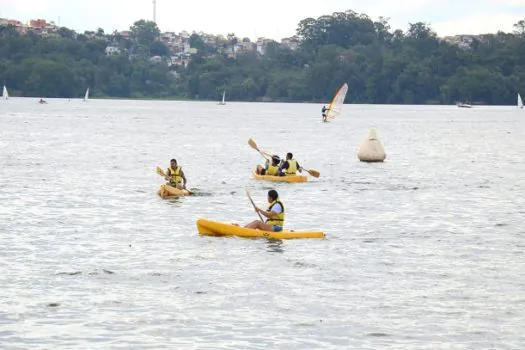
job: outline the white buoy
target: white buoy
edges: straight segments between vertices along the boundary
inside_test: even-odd
[[[357,154],[360,161],[365,162],[383,162],[386,157],[385,151],[377,135],[377,132],[375,128],[368,129],[368,133],[365,139],[361,145]]]

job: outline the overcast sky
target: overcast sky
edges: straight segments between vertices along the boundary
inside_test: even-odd
[[[494,33],[500,30],[508,32],[512,31],[512,25],[525,17],[525,0],[318,0],[262,0],[258,1],[242,0],[195,0],[191,1],[157,0],[157,23],[161,31],[202,31],[212,34],[226,34],[233,31],[239,37],[247,36],[253,39],[261,36],[276,39],[293,35],[300,20],[350,9],[359,13],[365,13],[375,20],[380,16],[389,17],[392,28],[406,30],[409,22],[423,21],[429,23],[439,36],[462,34]],[[85,30],[94,30],[100,27],[109,32],[128,29],[133,22],[139,19],[153,19],[153,0],[0,0],[0,17],[20,20],[24,22],[36,18],[42,18],[81,32]]]

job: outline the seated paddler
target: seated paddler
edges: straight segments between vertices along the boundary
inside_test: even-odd
[[[285,213],[285,209],[283,204],[280,200],[277,191],[271,189],[268,193],[268,200],[269,206],[266,211],[257,207],[256,211],[262,215],[262,216],[267,218],[265,222],[261,222],[260,220],[256,220],[252,222],[245,226],[247,228],[256,229],[264,231],[279,232],[283,230],[284,225]]]
[[[176,159],[170,159],[170,166],[167,170],[165,179],[168,181],[168,185],[180,189],[185,189],[187,184],[187,180],[183,171],[181,167],[177,163]]]
[[[265,167],[258,165],[256,169],[256,173],[259,175],[268,175],[277,176],[279,175],[280,157],[277,155],[273,155],[271,158],[271,164],[269,160],[266,161]]]
[[[298,171],[302,173],[302,169],[297,161],[293,158],[293,154],[291,153],[287,153],[286,158],[286,159],[281,165],[279,168],[279,175],[282,176],[294,176],[296,175]]]

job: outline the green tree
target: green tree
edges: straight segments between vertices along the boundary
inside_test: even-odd
[[[151,21],[139,20],[134,23],[130,28],[132,40],[137,44],[149,47],[158,39],[160,35],[160,31],[155,22]]]

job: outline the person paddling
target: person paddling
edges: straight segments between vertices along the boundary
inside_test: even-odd
[[[165,179],[167,180],[169,185],[176,188],[181,189],[186,189],[187,180],[183,171],[181,167],[177,165],[176,159],[170,159],[170,166],[167,170]]]
[[[256,206],[256,211],[263,216],[268,219],[264,222],[257,220],[252,222],[245,226],[247,228],[262,230],[262,231],[281,232],[284,226],[285,213],[284,204],[280,201],[278,193],[274,190],[270,190],[268,193],[268,201],[270,204],[266,211],[257,207]]]
[[[302,173],[302,169],[299,164],[294,158],[293,160],[293,154],[291,153],[287,153],[286,158],[286,159],[281,165],[279,169],[279,172],[280,176],[295,176],[297,173],[298,170],[301,174]]]
[[[266,175],[277,176],[279,173],[280,157],[277,155],[273,155],[271,159],[271,165],[267,159],[265,167],[258,165],[256,171],[257,175]]]

